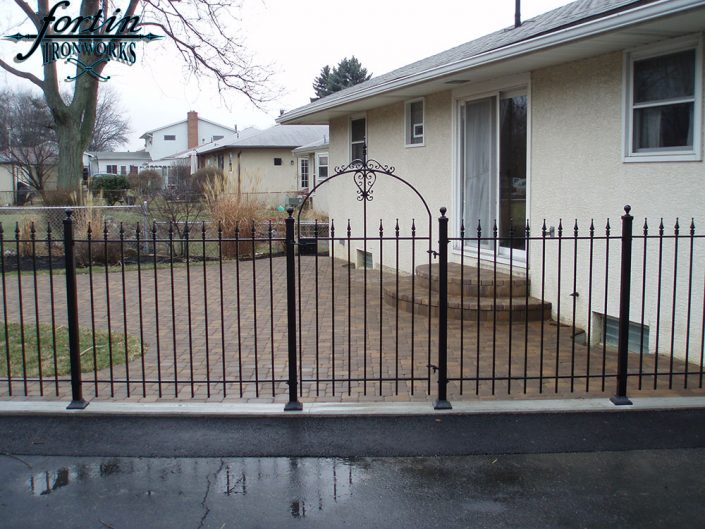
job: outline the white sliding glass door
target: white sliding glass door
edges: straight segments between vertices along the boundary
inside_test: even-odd
[[[460,134],[462,211],[468,237],[475,236],[478,221],[482,228],[482,237],[493,237],[495,221],[498,229],[497,249],[492,241],[482,241],[481,248],[486,251],[496,251],[501,255],[512,255],[518,259],[525,259],[524,227],[526,220],[527,148],[527,98],[525,90],[498,94],[485,98],[466,101],[460,108]]]

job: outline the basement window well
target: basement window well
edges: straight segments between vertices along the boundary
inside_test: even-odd
[[[606,316],[602,314],[595,314],[600,330],[601,328],[600,339],[600,343],[604,343],[607,347],[617,349],[618,345],[619,331],[619,319],[611,316]],[[629,322],[628,352],[642,352],[649,353],[649,326],[640,324],[635,322]]]

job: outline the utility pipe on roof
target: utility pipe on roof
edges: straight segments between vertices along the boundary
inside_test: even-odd
[[[520,27],[522,23],[521,20],[521,0],[515,0],[515,28],[516,28]]]

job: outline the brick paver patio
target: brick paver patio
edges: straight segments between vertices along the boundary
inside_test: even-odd
[[[126,373],[129,368],[130,401],[154,401],[164,399],[287,401],[287,353],[286,274],[284,257],[241,262],[223,261],[221,288],[219,263],[182,265],[171,269],[159,268],[155,276],[153,268],[144,266],[140,278],[136,270],[121,272],[109,272],[107,282],[104,269],[93,269],[93,319],[91,315],[91,276],[78,274],[80,325],[84,328],[108,329],[106,291],[110,291],[110,329],[123,333],[125,314],[128,334],[143,338],[146,349],[143,366],[141,357],[113,369],[111,384],[109,369],[83,375],[86,399],[127,399]],[[368,269],[366,289],[363,270],[350,270],[344,261],[322,258],[301,257],[299,329],[301,344],[302,401],[389,401],[434,400],[437,379],[429,364],[437,364],[437,319],[405,312],[382,300],[381,286],[394,284],[395,275]],[[470,321],[463,322],[461,354],[461,321],[449,322],[449,378],[458,379],[461,375],[480,380],[450,381],[449,399],[611,396],[615,389],[616,355],[597,346],[590,349],[571,340],[571,327],[557,326],[555,322],[481,323]],[[689,365],[688,389],[684,388],[684,377],[660,374],[654,391],[654,355],[630,355],[630,372],[637,374],[641,361],[643,377],[630,377],[630,395],[703,394],[700,366]],[[40,323],[52,321],[48,273],[37,274],[37,294]],[[64,275],[54,275],[54,312],[58,325],[66,325]],[[34,286],[31,273],[24,273],[22,286],[25,324],[34,323]],[[7,275],[8,321],[19,321],[17,276]],[[12,385],[16,398],[38,398],[40,384],[32,382],[25,397],[21,381],[15,378]],[[44,398],[57,399],[52,378],[44,381]],[[66,381],[60,382],[58,399],[69,399],[71,385]],[[669,367],[670,357],[659,356],[659,374]],[[8,397],[8,383],[0,380],[0,396]],[[674,370],[683,372],[684,364],[675,359]],[[507,378],[527,376],[530,380],[513,380],[509,386]]]

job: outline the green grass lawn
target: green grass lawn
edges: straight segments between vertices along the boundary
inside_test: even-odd
[[[38,360],[41,355],[42,376],[55,376],[54,350],[56,350],[56,374],[63,375],[70,373],[70,365],[68,341],[68,328],[61,326],[57,327],[54,341],[51,324],[41,324],[37,330],[37,325],[24,325],[24,363],[27,377],[39,375]],[[19,323],[7,323],[8,340],[6,340],[4,321],[0,325],[0,375],[7,376],[7,357],[9,344],[10,369],[13,376],[23,375],[22,335]],[[110,334],[106,331],[96,330],[95,337],[95,356],[98,370],[108,367],[110,363],[110,345],[112,345],[112,359],[113,365],[125,364],[125,353],[124,334],[115,331]],[[93,337],[90,329],[85,329],[80,332],[81,369],[84,373],[94,371]],[[128,359],[139,357],[141,353],[140,342],[138,338],[128,335]],[[38,356],[37,337],[38,329],[41,352]]]

